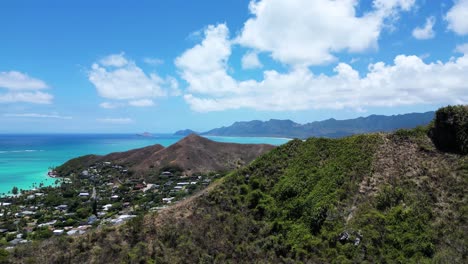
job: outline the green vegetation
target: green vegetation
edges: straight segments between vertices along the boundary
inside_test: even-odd
[[[431,136],[436,146],[442,150],[464,154],[468,154],[468,106],[458,105],[460,106],[450,106],[439,109],[436,113],[436,117],[432,125]]]
[[[11,193],[14,195],[17,195],[18,193],[18,187],[14,186],[12,189]]]
[[[390,116],[373,115],[354,119],[342,120],[331,119],[304,124],[299,124],[289,120],[280,120],[272,119],[264,122],[256,120],[245,122],[236,122],[229,127],[216,128],[200,134],[203,135],[228,136],[269,136],[276,137],[299,138],[320,137],[337,138],[357,134],[377,132],[390,132],[402,128],[412,128],[418,126],[429,124],[434,117],[434,112],[427,112],[425,113],[418,113]]]
[[[468,156],[439,151],[428,136],[429,127],[421,127],[411,130],[400,130],[392,134],[375,134],[354,136],[337,140],[312,138],[305,141],[294,140],[262,156],[246,167],[231,173],[218,181],[206,192],[161,212],[135,218],[120,227],[105,227],[101,230],[65,240],[56,238],[45,244],[34,244],[17,248],[11,253],[13,262],[61,263],[69,261],[74,263],[97,262],[152,263],[415,263],[467,263],[467,216]],[[460,134],[459,130],[445,129],[446,133]],[[429,134],[440,135],[440,131],[434,133],[435,125]],[[452,123],[458,128],[459,121]]]
[[[9,254],[8,251],[4,250],[5,249],[0,249],[0,264],[7,263],[8,263],[8,258]]]
[[[74,236],[88,232],[96,227],[102,228],[108,226],[119,225],[133,217],[141,216],[150,211],[157,211],[162,209],[169,203],[175,203],[203,189],[212,181],[222,176],[222,174],[212,173],[183,176],[179,168],[173,167],[145,179],[131,175],[126,167],[109,162],[89,163],[86,168],[74,161],[53,170],[55,176],[69,171],[68,177],[57,177],[57,187],[42,187],[36,190],[26,191],[14,187],[12,193],[16,196],[0,197],[0,249],[15,249],[21,244],[36,242],[48,239],[54,236]],[[163,198],[171,200],[165,202]]]

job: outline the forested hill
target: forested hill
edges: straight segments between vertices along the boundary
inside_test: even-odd
[[[280,137],[297,138],[320,137],[337,138],[357,134],[376,132],[390,132],[399,129],[407,129],[416,127],[422,125],[427,125],[434,117],[434,112],[428,112],[424,113],[415,113],[389,116],[379,115],[374,115],[346,120],[341,120],[331,119],[304,124],[299,124],[289,120],[279,120],[273,119],[265,122],[261,121],[236,122],[230,126],[218,128],[202,133],[202,135],[225,136],[257,136]]]
[[[440,109],[432,126],[400,131],[390,134],[382,133],[359,135],[338,139],[312,138],[305,141],[293,140],[265,154],[246,167],[236,171],[214,183],[208,190],[158,213],[137,218],[122,227],[103,227],[99,231],[79,237],[58,238],[17,248],[10,259],[17,263],[217,263],[467,263],[468,206],[466,190],[468,179],[468,107],[460,106]]]

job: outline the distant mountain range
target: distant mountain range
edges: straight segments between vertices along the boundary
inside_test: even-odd
[[[289,120],[282,120],[272,119],[268,121],[261,121],[257,120],[244,122],[236,122],[230,126],[226,127],[217,128],[198,134],[212,136],[227,136],[278,137],[297,138],[320,137],[337,138],[357,134],[376,132],[390,132],[399,129],[410,129],[422,125],[426,125],[433,120],[435,113],[434,111],[423,113],[414,113],[388,116],[380,115],[373,115],[366,117],[360,117],[355,119],[341,120],[331,119],[304,124],[299,124]],[[177,135],[185,135],[195,132],[191,130],[182,130],[175,133]]]

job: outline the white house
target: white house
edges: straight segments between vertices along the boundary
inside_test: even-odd
[[[172,203],[172,200],[176,198],[174,197],[167,197],[169,198],[164,198],[162,199],[163,203]]]
[[[112,204],[107,204],[103,206],[103,210],[106,211],[108,211],[111,207],[112,209]]]
[[[64,234],[64,230],[58,229],[56,230],[54,230],[53,233],[55,235],[60,235]]]

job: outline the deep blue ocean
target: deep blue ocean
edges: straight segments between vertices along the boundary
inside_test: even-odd
[[[15,186],[21,189],[30,189],[42,183],[45,185],[53,185],[55,181],[47,176],[48,168],[57,166],[72,158],[89,154],[96,154],[100,155],[143,147],[155,144],[160,144],[164,146],[168,146],[176,142],[182,138],[181,136],[165,135],[154,135],[154,137],[144,137],[133,134],[49,134],[27,135],[16,135],[0,134],[0,195],[7,194]],[[280,145],[286,143],[288,139],[262,137],[206,137],[212,140],[222,142],[241,143],[245,144],[250,143],[263,143],[275,145]]]

